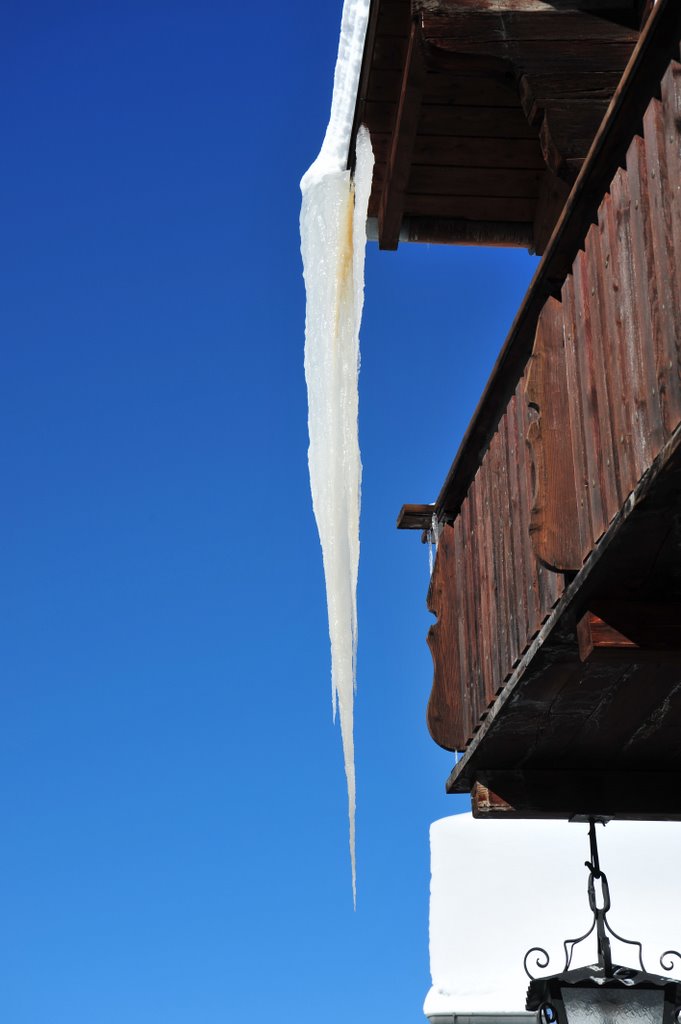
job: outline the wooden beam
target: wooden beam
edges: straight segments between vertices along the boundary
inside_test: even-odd
[[[635,655],[638,661],[647,653],[656,661],[666,657],[678,661],[681,648],[681,606],[677,603],[661,603],[594,598],[590,602],[590,610],[577,622],[577,634],[580,658],[583,662],[594,657]]]
[[[638,820],[681,820],[681,771],[614,771],[604,767],[585,771],[571,770],[549,770],[481,771],[479,781],[512,805],[517,814],[523,817],[545,814],[568,819],[585,815],[589,816]]]
[[[434,504],[404,504],[401,509],[397,521],[397,528],[405,530],[430,530],[432,526],[432,520],[435,507]]]
[[[410,172],[426,76],[426,70],[422,51],[420,31],[416,22],[412,21],[403,76],[389,156],[378,213],[379,247],[385,250],[397,250],[404,207],[404,200]]]
[[[622,653],[630,655],[639,648],[635,643],[593,613],[587,612],[579,621],[576,628],[580,659],[583,663],[588,660],[595,654],[607,653],[605,654]]]
[[[497,818],[511,819],[517,816],[513,807],[495,793],[480,783],[476,783],[471,792],[471,806],[473,817],[477,819],[484,818],[492,819]]]
[[[483,12],[495,14],[513,13],[545,13],[550,15],[562,12],[596,12],[611,11],[628,12],[634,10],[634,3],[630,0],[414,0],[414,10],[421,12],[445,17],[452,14],[473,14]]]

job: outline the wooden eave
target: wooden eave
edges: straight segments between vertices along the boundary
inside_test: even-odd
[[[361,122],[370,129],[376,161],[368,218],[376,223],[380,248],[395,249],[401,237],[416,241],[524,246],[541,253],[638,36],[638,0],[373,0],[356,105],[353,139]]]

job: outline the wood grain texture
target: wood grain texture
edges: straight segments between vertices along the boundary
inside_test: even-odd
[[[659,458],[681,430],[681,358],[679,350],[679,298],[674,289],[678,272],[679,195],[672,169],[679,170],[681,148],[679,75],[671,68],[660,100],[654,99],[643,117],[643,135],[634,137],[614,177],[557,298],[548,298],[540,311],[531,359],[497,424],[451,529],[460,546],[459,570],[437,586],[437,644],[431,643],[435,665],[431,729],[449,749],[465,749],[490,713],[490,703],[504,688],[563,594],[566,572],[578,578],[620,518],[630,494],[640,492]],[[606,689],[593,658],[636,649],[639,662],[656,663],[675,648],[672,626],[656,626],[665,648],[644,641],[642,604],[635,614],[615,613],[611,603],[589,606],[590,619],[580,619],[582,653],[589,647],[589,674],[578,698],[570,695],[573,723],[561,736],[560,744],[593,742],[580,717],[599,708],[601,715],[628,679],[617,667]],[[636,571],[617,586],[644,586],[646,576],[681,549],[681,536],[670,541],[668,524],[660,532],[640,530]],[[579,665],[566,675],[562,668],[555,679],[560,688],[579,685]],[[556,692],[553,713],[558,714],[563,698]],[[449,707],[449,721],[440,711]],[[572,641],[577,665],[577,640]]]
[[[556,299],[549,299],[539,320],[533,352],[525,378],[525,398],[529,408],[529,423],[527,439],[533,481],[532,500],[529,528],[534,553],[548,568],[558,571],[573,569],[582,562],[582,545],[580,539],[573,453],[568,441],[570,427],[569,398],[564,350],[565,343],[562,306]]]

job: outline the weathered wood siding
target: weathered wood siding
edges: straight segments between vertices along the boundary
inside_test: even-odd
[[[563,577],[546,569],[532,552],[529,527],[533,486],[526,442],[530,419],[521,380],[485,456],[457,519],[441,533],[427,605],[438,618],[427,638],[433,656],[435,676],[428,712],[428,725],[435,742],[449,750],[463,750],[521,656],[563,592]]]
[[[681,65],[672,64],[663,78],[660,100],[652,100],[643,118],[642,135],[634,138],[627,152],[626,165],[617,172],[561,292],[561,302],[549,300],[541,313],[525,396],[537,409],[538,425],[529,438],[537,484],[533,512],[533,548],[545,564],[555,569],[578,571],[681,420],[681,136]],[[557,388],[563,388],[569,399],[558,415],[565,421],[556,429]],[[566,449],[571,453],[572,479],[565,466]]]
[[[540,315],[534,354],[493,436],[458,516],[441,535],[429,596],[429,607],[439,618],[428,637],[436,671],[427,717],[434,740],[447,749],[463,750],[564,590],[564,571],[578,571],[681,420],[681,65],[672,63],[662,81],[661,98],[651,101],[643,119],[642,132],[629,146],[625,167],[618,169],[558,299],[549,299]]]

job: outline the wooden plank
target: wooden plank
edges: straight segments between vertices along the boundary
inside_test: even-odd
[[[543,175],[538,194],[533,225],[534,250],[536,254],[542,256],[569,194],[569,184],[547,169]]]
[[[526,446],[526,440],[529,423],[528,411],[524,393],[524,382],[521,377],[516,393],[510,403],[515,406],[515,439],[518,456],[517,465],[520,521],[523,544],[522,568],[527,611],[526,645],[539,629],[541,620],[538,584],[536,573],[536,559],[531,547],[530,526],[531,497],[534,491],[531,475],[529,452]]]
[[[574,473],[580,548],[581,552],[580,565],[593,546],[594,532],[591,517],[591,504],[589,500],[589,470],[586,450],[588,442],[581,403],[577,398],[581,393],[582,382],[580,374],[580,363],[577,352],[579,342],[574,282],[573,277],[568,277],[562,289],[562,305],[563,311],[565,367],[568,394],[573,397],[573,401],[569,402],[570,435]]]
[[[520,459],[527,457],[524,441],[520,453],[517,426],[516,396],[514,395],[507,409],[506,417],[509,475],[509,518],[511,526],[514,557],[514,570],[517,575],[515,590],[515,602],[518,631],[518,646],[513,659],[515,665],[526,645],[528,633],[528,617],[526,583],[527,566],[524,565],[525,553],[525,539],[523,533],[527,525],[523,523],[521,508],[522,497],[520,493],[518,465]]]
[[[650,218],[649,190],[644,141],[641,137],[634,137],[627,153],[627,184],[630,202],[630,234],[632,274],[635,284],[633,313],[635,318],[639,351],[639,363],[645,398],[648,448],[648,459],[656,458],[667,437],[664,427],[664,413],[661,395],[667,392],[666,374],[667,366],[658,364],[657,355],[662,327],[655,271],[655,263]]]
[[[582,771],[571,770],[567,771],[503,771],[487,770],[480,773],[478,780],[512,805],[516,811],[534,813],[547,810],[567,818],[577,815],[611,817],[648,820],[681,820],[681,771],[613,771],[604,767],[598,770]]]
[[[484,699],[485,647],[484,643],[481,598],[480,559],[480,525],[478,491],[478,475],[471,484],[468,496],[470,540],[468,570],[464,585],[472,591],[473,603],[473,623],[475,647],[474,671],[471,675],[469,693],[471,718],[474,728],[478,725],[482,714],[486,707]]]
[[[544,170],[544,165],[538,140],[499,140],[498,147],[492,139],[458,137],[451,138],[419,135],[415,140],[413,166],[440,166],[478,169],[494,169],[501,163],[511,171],[515,169]],[[386,165],[390,142],[390,134],[372,132],[372,145],[376,162],[375,173],[381,174]]]
[[[612,353],[608,344],[608,324],[603,314],[601,274],[607,273],[601,254],[601,231],[598,224],[592,224],[586,237],[582,267],[582,294],[585,305],[589,312],[590,335],[591,375],[596,391],[596,403],[600,444],[598,467],[605,525],[619,512],[623,497],[620,488],[619,451],[620,444],[614,402],[620,403],[621,399],[613,393],[611,375]]]
[[[415,165],[411,167],[408,183],[408,193],[417,194],[525,198],[536,198],[545,173],[538,169],[509,170],[502,168],[489,169]]]
[[[462,681],[465,687],[464,720],[468,733],[466,743],[472,735],[477,716],[475,712],[474,695],[478,684],[479,668],[478,624],[476,615],[475,596],[470,582],[473,574],[473,539],[470,494],[463,505],[461,511],[463,573],[462,572],[460,593],[465,601],[465,618],[466,632],[461,652],[465,654],[464,665],[465,674]]]
[[[498,107],[517,108],[519,100],[513,75],[500,73],[483,75],[461,74],[431,70],[427,75],[424,90],[425,101],[431,105],[442,103],[454,103],[465,106]]]
[[[412,22],[399,100],[392,135],[392,141],[386,169],[378,212],[379,248],[386,250],[395,250],[398,245],[400,228],[404,209],[404,201],[420,114],[425,72],[420,36],[416,23]]]
[[[513,43],[530,43],[559,44],[575,50],[586,45],[628,44],[632,49],[638,40],[638,30],[577,9],[562,11],[552,6],[542,12],[524,11],[517,8],[501,13],[481,10],[458,12],[449,8],[446,14],[423,12],[422,21],[424,35],[431,40],[449,38],[456,40],[464,47],[474,46],[482,52],[505,53]],[[550,66],[551,56],[551,50],[546,55],[546,62]],[[523,53],[520,46],[514,52]]]
[[[551,15],[564,12],[573,13],[577,10],[584,12],[599,12],[602,16],[612,15],[616,12],[628,13],[632,11],[632,0],[415,0],[414,10],[447,18],[451,14],[463,15],[478,14],[482,12],[498,15],[523,13]]]
[[[457,628],[454,637],[459,668],[458,700],[459,732],[451,739],[458,744],[457,749],[463,751],[473,733],[473,722],[467,697],[470,677],[470,656],[468,648],[468,639],[473,625],[470,619],[470,602],[466,599],[465,576],[464,525],[463,518],[459,517],[454,525],[456,587],[450,589],[451,598],[456,602],[457,620]]]
[[[526,74],[521,75],[518,85],[521,104],[529,123],[538,124],[543,116],[545,107],[559,103],[581,101],[593,101],[609,103],[619,83],[621,71],[598,71],[571,76],[557,76],[553,73],[535,74],[530,77]]]
[[[592,614],[608,624],[612,630],[627,638],[630,644],[640,649],[659,651],[681,651],[681,606],[678,601],[666,601],[636,600],[606,597],[595,597],[590,602],[590,610]]]
[[[493,637],[489,628],[491,576],[489,554],[486,543],[487,537],[486,527],[490,514],[489,504],[486,500],[486,475],[484,463],[476,477],[471,488],[471,495],[476,510],[475,531],[476,529],[475,561],[476,579],[465,581],[465,585],[474,587],[477,595],[478,619],[477,625],[480,642],[481,669],[478,711],[476,717],[481,715],[494,695],[493,680],[494,675],[493,662]]]
[[[512,807],[486,787],[476,783],[471,792],[471,810],[474,818],[514,818],[514,812]]]
[[[527,122],[519,104],[516,108],[429,103],[423,102],[418,120],[418,135],[498,139],[515,139],[536,140],[536,132]],[[393,103],[367,101],[365,109],[366,123],[373,132],[393,134],[395,119],[395,107]]]
[[[463,707],[460,696],[459,652],[456,644],[458,603],[450,600],[450,596],[460,584],[461,578],[456,563],[456,550],[453,527],[445,526],[441,535],[437,558],[428,592],[427,607],[437,616],[437,622],[428,630],[427,641],[433,660],[433,682],[427,710],[427,722],[430,733],[435,742],[445,749],[453,750],[458,749],[465,738],[465,733],[461,718]]]
[[[470,196],[436,196],[425,194],[416,195],[409,192],[405,197],[404,216],[470,219],[476,221],[486,220],[528,224],[532,223],[534,211],[534,200],[522,198],[482,197]]]
[[[530,408],[530,421],[526,438],[534,482],[529,527],[533,553],[545,566],[556,571],[577,570],[582,564],[583,543],[580,536],[572,445],[570,437],[570,403],[576,401],[569,391],[566,373],[562,304],[554,299],[548,299],[539,319],[533,352],[525,375],[525,398]]]
[[[532,224],[522,222],[479,221],[456,218],[449,219],[434,217],[411,217],[402,223],[409,241],[435,244],[518,247],[528,249],[532,247]]]
[[[637,470],[634,452],[634,408],[629,399],[629,385],[626,379],[626,368],[621,354],[623,347],[621,318],[618,311],[619,277],[616,270],[617,237],[613,204],[610,195],[606,195],[598,212],[599,238],[601,257],[601,266],[597,274],[599,307],[602,312],[602,321],[606,326],[604,349],[609,355],[607,376],[613,427],[617,441],[615,447],[618,471],[618,491],[620,506],[634,488],[637,478]]]
[[[501,475],[498,484],[499,498],[498,511],[503,527],[504,563],[504,586],[507,597],[507,604],[509,619],[509,636],[508,663],[505,667],[504,679],[511,676],[513,666],[517,663],[521,646],[526,638],[520,634],[518,609],[519,601],[519,583],[518,576],[519,554],[514,547],[514,532],[509,513],[511,508],[511,468],[509,447],[510,443],[508,418],[509,414],[508,409],[500,422],[498,434],[499,440]]]
[[[398,70],[401,74],[405,59],[407,47],[407,34],[402,38],[391,36],[380,36],[376,37],[370,57],[372,67],[382,70]]]
[[[395,36],[403,38],[409,33],[411,18],[411,7],[409,2],[399,4],[382,2],[377,5],[378,9],[377,36]]]
[[[489,59],[512,60],[519,74],[547,74],[553,67],[557,75],[574,75],[623,70],[632,54],[633,42],[609,42],[599,39],[574,41],[563,39],[550,40],[533,40],[507,44],[502,40],[496,45],[490,44],[487,50]],[[457,36],[434,35],[429,25],[424,27],[424,36],[433,50],[454,55],[459,59],[468,56],[483,60],[485,53],[476,40],[463,40]]]
[[[484,551],[486,587],[485,612],[486,619],[485,626],[489,640],[491,664],[491,676],[486,682],[486,694],[488,702],[493,699],[502,682],[504,671],[501,653],[497,640],[499,626],[497,602],[497,590],[495,582],[493,560],[495,523],[498,513],[498,505],[496,499],[495,481],[491,473],[488,459],[484,459],[478,477],[480,481],[484,514],[482,520],[482,546]]]
[[[668,187],[665,193],[668,198],[668,207],[674,251],[678,254],[681,250],[681,148],[679,141],[681,118],[681,65],[673,61],[662,79],[661,86],[662,109],[665,132],[665,147]],[[677,296],[681,296],[681,261],[677,259],[674,262],[674,289]]]
[[[424,97],[428,103],[435,105],[439,103],[455,103],[459,105],[470,106],[518,107],[518,96],[512,76],[478,76],[449,74],[438,71],[429,71],[426,75],[424,86]],[[373,67],[371,71],[365,98],[379,102],[397,103],[402,82],[402,70]]]
[[[571,395],[571,404],[581,405],[581,420],[583,431],[583,446],[586,487],[585,496],[589,503],[591,530],[591,541],[589,549],[595,545],[605,531],[606,517],[603,507],[603,491],[601,464],[604,440],[601,436],[594,361],[591,348],[592,336],[590,310],[590,297],[586,293],[585,272],[584,268],[585,254],[580,250],[573,265],[574,325],[574,340],[577,369],[578,390]]]
[[[409,530],[431,530],[433,515],[435,507],[434,504],[405,504],[400,511],[397,521],[397,528]]]
[[[590,658],[595,651],[603,649],[610,651],[615,650],[619,651],[624,650],[630,652],[637,649],[636,644],[592,612],[587,612],[579,621],[576,628],[580,658],[583,662]]]
[[[632,413],[632,448],[636,482],[641,477],[651,462],[651,451],[650,438],[653,425],[649,415],[648,390],[643,351],[644,340],[641,335],[635,304],[638,284],[634,276],[631,234],[631,202],[625,172],[620,169],[614,176],[610,189],[615,232],[611,269],[615,279],[617,320],[619,327],[620,356],[624,370],[625,399],[631,403]]]
[[[501,686],[510,672],[513,659],[511,639],[511,628],[512,608],[510,607],[506,573],[506,555],[504,531],[502,522],[505,496],[504,474],[504,458],[500,436],[497,431],[491,439],[489,449],[483,461],[494,487],[494,502],[495,512],[491,527],[491,545],[490,554],[492,565],[492,575],[495,597],[497,627],[495,637],[498,650],[499,680],[497,685]]]
[[[664,109],[659,101],[653,100],[644,116],[644,132],[652,253],[655,275],[657,327],[654,337],[658,372],[658,384],[662,406],[665,432],[668,436],[681,421],[681,383],[679,377],[681,366],[679,347],[681,343],[681,269],[676,244],[681,245],[681,237],[674,239],[673,208],[679,197],[679,183],[670,174],[665,143]]]
[[[536,137],[531,139],[515,138],[486,138],[479,136],[472,137],[456,134],[450,138],[430,135],[420,131],[415,143],[414,164],[457,166],[481,168],[494,168],[500,165],[510,168],[527,168],[542,169],[544,165],[539,143]]]
[[[559,176],[571,181],[576,178],[577,172],[590,147],[607,110],[607,102],[598,100],[587,105],[579,103],[556,103],[546,108],[540,127],[539,138],[543,156],[548,168]]]

